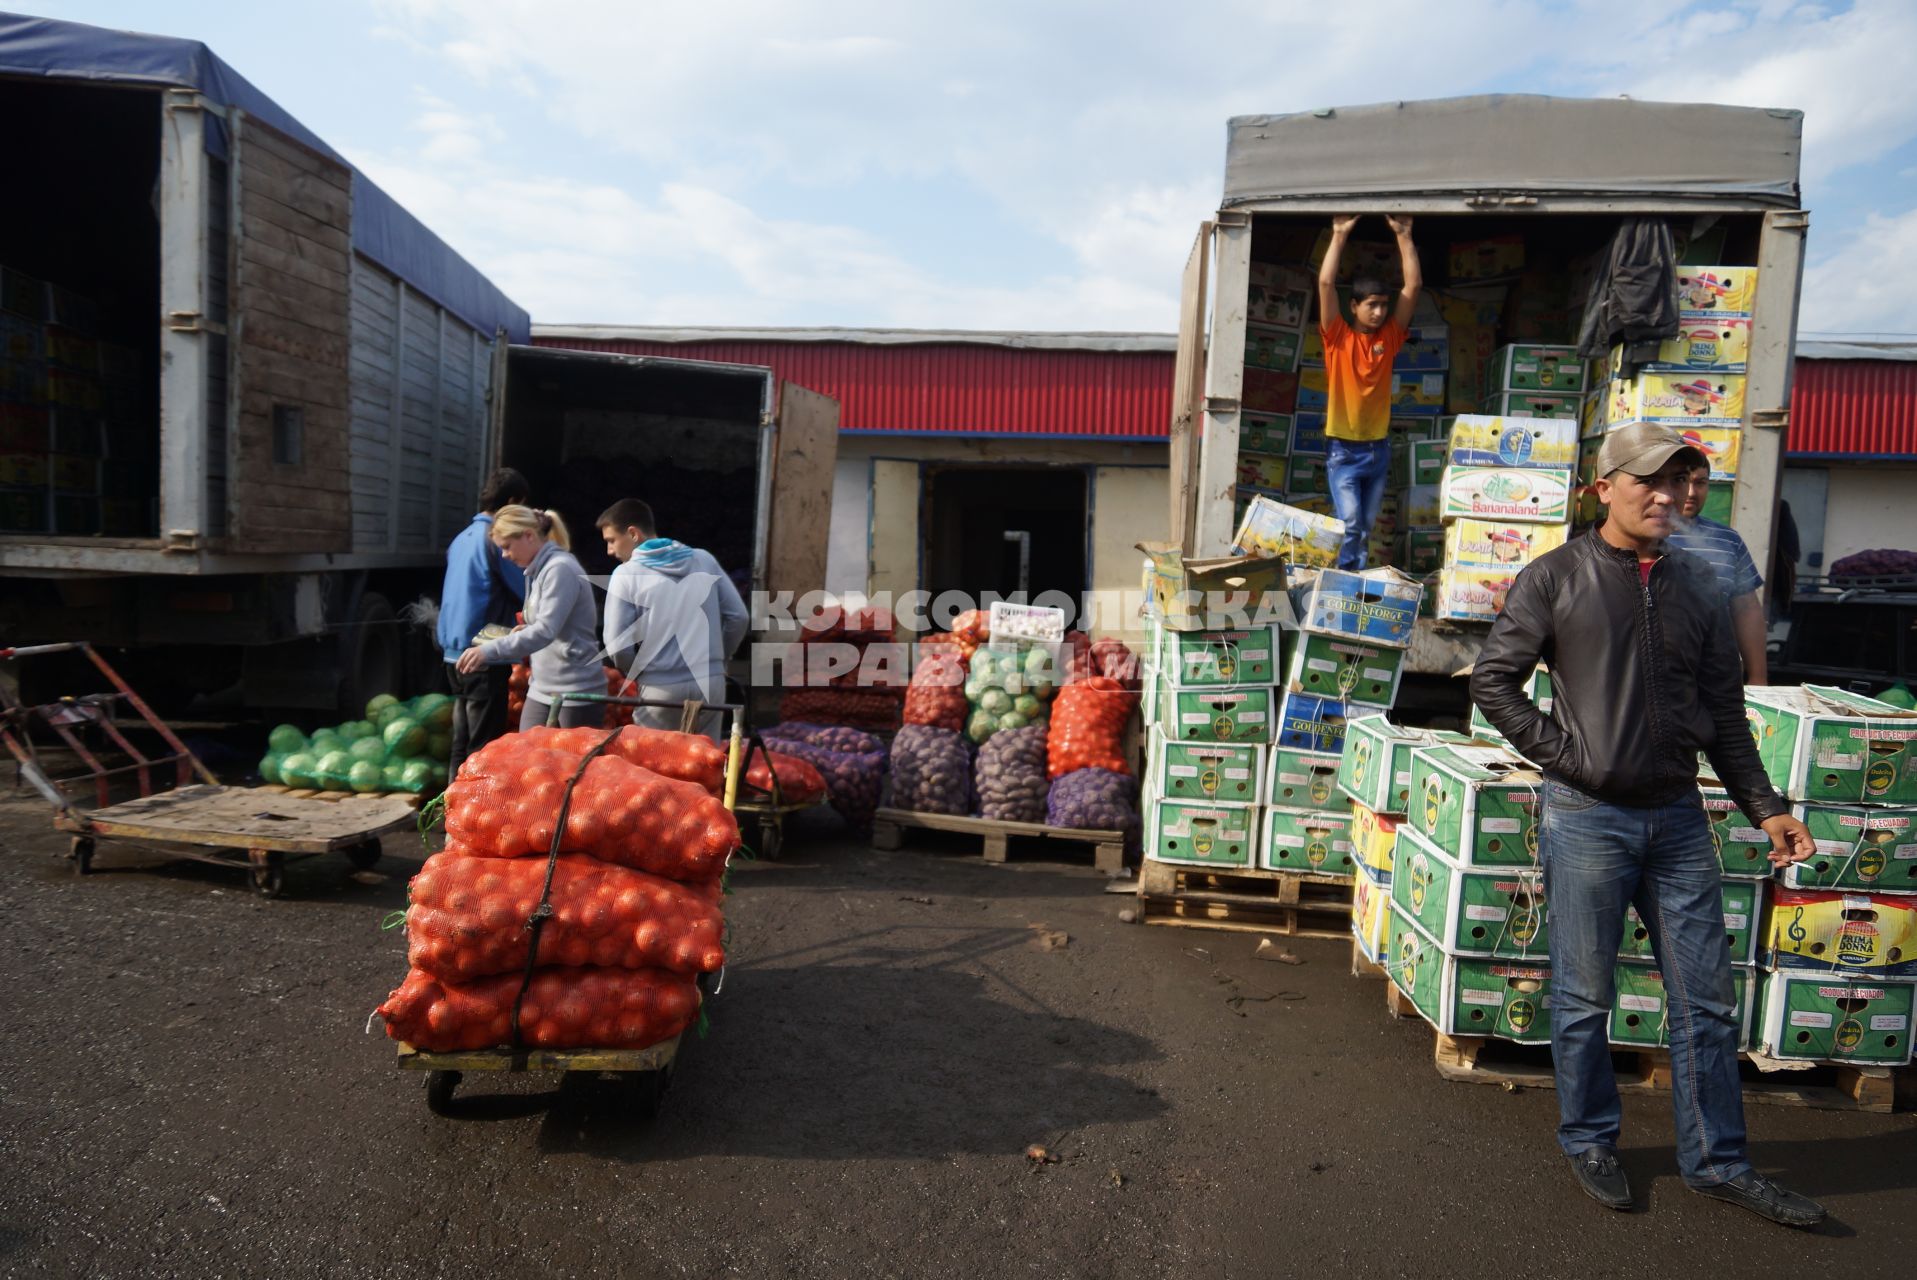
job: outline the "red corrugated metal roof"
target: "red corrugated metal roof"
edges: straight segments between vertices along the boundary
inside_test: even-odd
[[[876,345],[845,342],[717,341],[662,343],[629,338],[603,339],[537,336],[537,345],[632,355],[711,360],[771,367],[779,377],[839,400],[842,431],[1162,440],[1168,438],[1174,355],[1168,352],[1045,350],[958,343]]]
[[[1794,368],[1787,456],[1809,455],[1882,458],[1917,458],[1917,362],[1897,360],[1831,360],[1799,358]]]

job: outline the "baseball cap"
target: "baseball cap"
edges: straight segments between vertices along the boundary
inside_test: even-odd
[[[1675,453],[1685,450],[1697,451],[1697,446],[1688,442],[1674,428],[1648,421],[1634,421],[1604,435],[1596,466],[1596,473],[1600,478],[1621,470],[1638,477],[1650,476],[1659,471]]]

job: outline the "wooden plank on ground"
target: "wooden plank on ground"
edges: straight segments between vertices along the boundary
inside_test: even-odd
[[[402,1042],[398,1048],[398,1066],[405,1070],[505,1071],[511,1070],[636,1072],[658,1070],[670,1066],[676,1057],[681,1037],[676,1037],[649,1047],[633,1050],[611,1049],[549,1050],[535,1049],[492,1049],[446,1052],[422,1051]]]
[[[163,792],[88,812],[87,819],[96,834],[109,839],[256,849],[295,853],[330,852],[412,823],[417,798],[368,797],[346,804],[318,799],[323,793],[196,785]]]

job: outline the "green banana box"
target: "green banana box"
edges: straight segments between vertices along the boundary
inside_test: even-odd
[[[1214,803],[1199,803],[1155,798],[1149,803],[1145,831],[1146,853],[1160,862],[1244,870],[1257,864],[1260,810],[1257,806]]]
[[[1170,740],[1159,726],[1153,725],[1148,736],[1147,794],[1162,798],[1203,802],[1263,804],[1267,746],[1260,744],[1187,742]]]
[[[1329,494],[1327,463],[1324,457],[1306,454],[1291,455],[1287,492],[1295,503],[1298,499]]]
[[[1394,901],[1389,916],[1385,963],[1388,976],[1427,1020],[1446,1035],[1489,1036],[1531,1044],[1550,1042],[1550,972],[1547,964],[1449,956],[1436,941],[1423,934]]]
[[[1392,471],[1395,484],[1401,487],[1439,484],[1448,459],[1449,443],[1442,439],[1414,439],[1400,434],[1393,439],[1403,441],[1402,451],[1394,450],[1392,460]]]
[[[1312,809],[1295,809],[1271,806],[1265,809],[1259,864],[1262,869],[1332,875],[1352,875],[1357,866],[1351,840],[1351,814]]]
[[[1293,373],[1299,366],[1302,335],[1297,329],[1248,323],[1245,330],[1245,366]]]
[[[1817,845],[1815,855],[1781,870],[1778,877],[1789,888],[1825,888],[1917,893],[1917,808],[1801,803],[1792,807],[1795,815],[1805,823]]]
[[[1278,456],[1289,455],[1292,426],[1292,415],[1272,415],[1245,413],[1240,417],[1239,438],[1239,452]]]
[[[1167,738],[1178,741],[1243,742],[1264,743],[1272,740],[1276,699],[1272,687],[1180,689],[1167,684],[1160,689],[1159,724]]]
[[[1421,576],[1437,571],[1443,564],[1446,535],[1443,525],[1408,527],[1402,535],[1401,567],[1414,576]]]
[[[1286,690],[1387,709],[1394,701],[1401,678],[1405,649],[1317,632],[1288,632],[1284,634],[1285,652],[1283,685]]]
[[[1794,801],[1828,801],[1894,805],[1917,804],[1917,712],[1836,688],[1808,685],[1746,688],[1746,717],[1768,776]]]
[[[1536,864],[1538,834],[1537,821],[1542,807],[1544,780],[1541,774],[1516,754],[1495,746],[1440,746],[1419,749],[1413,753],[1409,816],[1413,827],[1439,847],[1453,852],[1461,865],[1533,868]]]
[[[1767,899],[1768,883],[1763,881],[1725,880],[1721,885],[1722,917],[1732,965],[1749,965],[1755,962],[1758,936]],[[1633,906],[1627,909],[1619,952],[1620,958],[1649,961],[1655,958],[1648,930]]]
[[[1277,677],[1281,632],[1273,625],[1238,630],[1177,632],[1167,630],[1161,633],[1158,665],[1171,687],[1182,689],[1275,684]]]
[[[1613,1044],[1638,1047],[1666,1048],[1670,1045],[1668,999],[1659,969],[1646,964],[1620,963],[1615,970],[1615,994],[1610,1017],[1609,1038]],[[1754,1005],[1757,984],[1753,970],[1740,967],[1731,971],[1738,1024],[1738,1049],[1747,1051],[1755,1041],[1756,1024]]]
[[[1263,789],[1263,802],[1274,806],[1316,809],[1331,812],[1349,812],[1350,800],[1337,788],[1337,778],[1342,758],[1340,753],[1322,753],[1275,745],[1268,750],[1269,763]]]
[[[1472,741],[1467,735],[1406,727],[1393,723],[1383,712],[1369,711],[1349,719],[1340,763],[1339,786],[1353,800],[1381,813],[1400,815],[1408,812],[1413,752],[1418,748],[1441,745],[1466,745]]]
[[[1575,347],[1531,344],[1519,344],[1497,348],[1486,369],[1486,391],[1490,394],[1506,391],[1544,392],[1559,395],[1580,395],[1586,388],[1586,363],[1578,355]]]
[[[1778,971],[1762,975],[1755,1046],[1766,1055],[1777,1059],[1850,1062],[1895,1067],[1911,1062],[1913,1017],[1917,1012],[1917,983],[1844,973],[1805,973]]]
[[[1415,827],[1399,826],[1391,876],[1392,903],[1452,955],[1498,957],[1548,964],[1548,916],[1541,872],[1514,869],[1483,869],[1462,867]]]
[[[1699,788],[1706,814],[1710,821],[1712,838],[1723,875],[1728,878],[1769,879],[1774,871],[1768,857],[1772,844],[1767,834],[1750,823],[1724,787],[1707,771],[1700,771]]]

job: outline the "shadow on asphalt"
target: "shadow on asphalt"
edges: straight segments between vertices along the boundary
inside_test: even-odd
[[[934,967],[898,968],[877,948],[853,942],[851,956],[863,961],[737,971],[711,1005],[711,1029],[706,1039],[689,1038],[662,1113],[654,1122],[620,1105],[617,1091],[593,1090],[577,1105],[568,1098],[549,1110],[538,1140],[548,1153],[577,1152],[630,1163],[731,1155],[816,1159],[935,1158],[965,1153],[1015,1153],[1034,1143],[1052,1146],[1080,1127],[1148,1121],[1169,1109],[1156,1092],[1120,1077],[1111,1069],[1162,1057],[1150,1040],[1088,1019],[1053,1012],[985,977]],[[944,953],[973,955],[1029,941],[1028,931],[990,929]]]
[[[341,855],[321,855],[286,863],[280,902],[290,907],[302,903],[323,903],[401,909],[407,904],[406,885],[419,866],[418,859],[385,855],[372,870],[386,878],[375,885],[353,879],[354,867]],[[98,854],[88,878],[149,877],[250,896],[254,893],[246,870],[189,859],[171,858],[159,852],[104,846]],[[71,875],[70,864],[62,864],[61,873]]]

